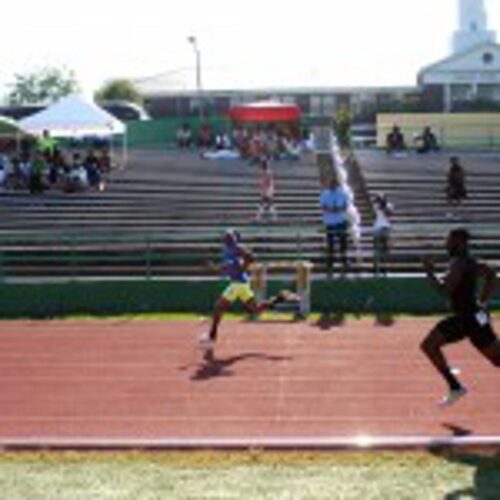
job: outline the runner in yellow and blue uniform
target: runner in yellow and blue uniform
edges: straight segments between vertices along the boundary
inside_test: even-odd
[[[241,236],[236,230],[227,230],[223,239],[224,246],[221,266],[216,266],[210,262],[210,267],[214,270],[218,270],[226,275],[230,282],[217,302],[212,315],[211,327],[209,332],[203,334],[200,339],[200,345],[205,349],[212,349],[217,337],[218,327],[225,311],[229,309],[232,304],[238,300],[242,302],[248,312],[252,314],[257,315],[281,302],[290,301],[299,301],[299,296],[287,290],[283,290],[276,296],[257,304],[254,293],[250,286],[249,267],[255,261],[251,252],[241,244]]]

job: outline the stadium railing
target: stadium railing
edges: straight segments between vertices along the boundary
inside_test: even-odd
[[[71,232],[53,232],[49,234],[40,232],[3,232],[0,236],[0,281],[16,279],[49,279],[65,280],[115,277],[124,278],[132,277],[144,279],[165,276],[180,276],[187,275],[205,277],[208,273],[205,268],[206,260],[218,260],[221,247],[221,237],[227,225],[221,222],[220,227],[202,228],[163,233],[159,232],[140,233],[131,231],[88,235]],[[317,235],[318,228],[303,225],[290,224],[282,226],[258,225],[242,228],[245,240],[258,256],[269,260],[302,260],[307,257],[307,239]]]

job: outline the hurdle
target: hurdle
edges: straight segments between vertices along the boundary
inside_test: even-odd
[[[253,290],[258,301],[262,301],[266,299],[267,295],[267,288],[268,276],[270,271],[293,271],[295,274],[295,292],[299,295],[300,299],[296,306],[295,311],[298,316],[305,318],[310,314],[311,308],[311,273],[314,265],[309,261],[280,261],[264,263],[253,263],[250,269],[251,273],[250,283]]]

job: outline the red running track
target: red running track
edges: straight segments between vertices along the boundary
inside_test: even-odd
[[[445,385],[418,351],[420,342],[435,320],[399,320],[391,327],[376,326],[373,321],[348,319],[342,326],[308,323],[227,321],[221,325],[220,338],[212,359],[204,359],[197,346],[197,335],[206,327],[206,323],[191,321],[97,321],[1,322],[0,329],[0,446],[49,446],[63,443],[69,446],[115,445],[186,446],[228,444],[333,446],[348,442],[366,444],[378,442],[411,444],[414,438],[429,440],[454,436],[495,441],[500,432],[500,371],[491,366],[466,342],[448,349],[451,362],[462,370],[461,376],[471,393],[449,410],[438,409],[436,403],[445,392]]]

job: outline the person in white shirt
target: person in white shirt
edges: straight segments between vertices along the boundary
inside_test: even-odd
[[[376,194],[373,198],[373,209],[375,217],[374,221],[373,230],[374,256],[374,270],[376,276],[387,273],[387,265],[389,254],[391,227],[390,217],[394,209],[393,205],[389,202],[384,194]]]
[[[83,164],[80,153],[75,153],[73,156],[73,162],[70,169],[69,173],[67,175],[66,184],[64,190],[67,192],[79,192],[87,190],[89,186],[88,174]]]

